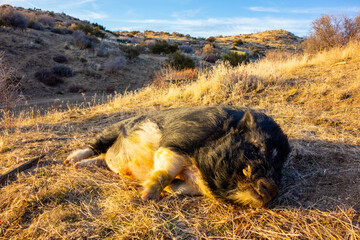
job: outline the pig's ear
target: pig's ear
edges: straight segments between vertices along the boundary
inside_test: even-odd
[[[256,124],[254,120],[254,118],[250,111],[246,111],[243,117],[240,121],[238,126],[238,130],[240,131],[244,131],[251,130],[256,128]]]

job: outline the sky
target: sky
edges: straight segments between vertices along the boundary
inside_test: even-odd
[[[184,33],[195,37],[228,36],[252,33],[270,30],[283,29],[291,32],[300,37],[305,37],[310,33],[312,21],[325,14],[355,16],[360,15],[360,0],[323,0],[301,1],[276,0],[272,1],[254,0],[181,0],[110,0],[0,0],[0,4],[6,4],[26,8],[34,8],[63,13],[77,18],[99,24],[112,31],[124,30],[131,31],[137,30],[142,31],[147,30]]]

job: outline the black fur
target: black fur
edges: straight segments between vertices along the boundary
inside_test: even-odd
[[[204,107],[185,108],[166,110],[124,120],[107,128],[97,139],[95,143],[91,145],[95,152],[104,153],[113,144],[118,137],[125,136],[138,128],[140,123],[149,120],[157,124],[162,134],[160,146],[191,157],[199,170],[206,184],[214,196],[229,201],[228,197],[238,186],[238,182],[243,182],[245,187],[250,182],[254,182],[264,177],[273,179],[278,186],[280,180],[282,167],[290,151],[287,138],[273,119],[264,114],[252,111],[251,114],[245,114],[248,110],[232,107],[220,106]],[[247,166],[251,166],[251,179],[245,178],[243,171]]]

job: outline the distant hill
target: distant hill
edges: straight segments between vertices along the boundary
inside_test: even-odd
[[[4,51],[3,58],[4,63],[16,70],[16,80],[20,81],[23,94],[28,98],[58,96],[79,92],[102,93],[122,92],[126,90],[134,90],[142,87],[151,82],[154,74],[164,64],[168,54],[153,54],[152,48],[157,41],[164,40],[168,43],[178,47],[178,49],[193,59],[197,66],[211,66],[215,61],[223,59],[221,54],[230,50],[246,53],[252,61],[265,56],[267,51],[278,49],[292,52],[299,51],[302,39],[284,30],[278,30],[232,36],[221,36],[206,38],[195,38],[185,34],[148,31],[140,32],[136,31],[130,32],[113,32],[98,24],[80,20],[62,13],[58,13],[36,9],[25,9],[8,5],[1,5],[0,11],[0,51]],[[135,56],[129,56],[129,52],[134,54],[135,47]],[[9,18],[13,20],[9,22]]]

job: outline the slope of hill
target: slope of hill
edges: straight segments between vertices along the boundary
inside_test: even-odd
[[[0,16],[15,12],[22,14],[27,22],[27,28],[22,30],[13,28],[0,23],[0,49],[3,53],[3,64],[10,66],[16,71],[16,78],[21,84],[22,92],[27,100],[35,99],[34,103],[41,98],[66,98],[74,92],[87,92],[91,94],[108,94],[114,91],[121,92],[138,89],[152,82],[153,73],[158,71],[161,65],[165,64],[166,55],[151,54],[151,45],[156,40],[165,40],[172,44],[186,47],[191,50],[188,55],[194,59],[198,65],[202,65],[204,56],[212,52],[205,52],[201,49],[209,42],[204,39],[198,39],[176,33],[170,34],[162,32],[158,33],[150,31],[140,32],[116,32],[106,31],[103,27],[96,24],[91,24],[66,15],[52,12],[30,9],[14,8],[8,5],[2,5],[0,9]],[[247,52],[256,57],[263,55],[267,49],[284,48],[285,43],[288,49],[293,50],[298,49],[301,39],[283,30],[225,38],[218,37],[214,43],[215,53],[220,57],[221,52],[227,51],[231,48]],[[54,78],[42,79],[36,76],[43,76],[45,71],[52,69],[57,66],[70,68],[71,74],[67,76],[61,76],[61,80],[54,83]],[[124,48],[136,47],[141,53],[139,57],[124,59]],[[246,43],[238,47],[233,44],[233,39],[246,38]],[[12,17],[17,18],[12,13]]]

